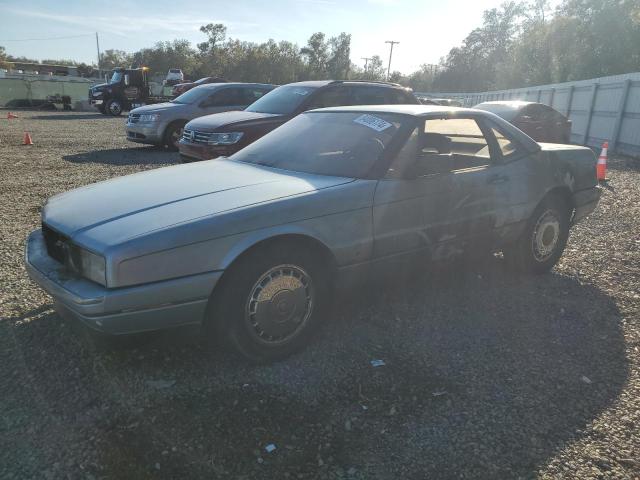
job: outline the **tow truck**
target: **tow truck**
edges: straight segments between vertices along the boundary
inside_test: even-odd
[[[170,101],[173,97],[171,93],[171,87],[156,83],[149,80],[149,67],[130,69],[120,67],[112,70],[109,82],[93,86],[89,90],[89,103],[94,106],[102,113],[106,115],[118,116],[125,110],[130,110],[145,105]]]

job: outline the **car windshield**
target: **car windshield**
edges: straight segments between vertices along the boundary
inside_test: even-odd
[[[201,100],[205,96],[209,93],[213,93],[213,91],[204,87],[195,87],[180,95],[171,101],[171,103],[184,104],[193,104]]]
[[[299,86],[289,85],[291,86],[282,86],[275,89],[263,96],[248,107],[246,111],[261,113],[282,114],[290,114],[294,112],[317,87]]]
[[[207,83],[210,77],[205,77],[200,79],[199,79],[194,82],[196,84],[202,84]]]
[[[122,71],[114,71],[111,78],[109,82],[111,84],[119,83],[122,79],[123,73]]]
[[[400,128],[402,115],[383,113],[341,112],[310,112],[298,116],[230,157],[232,160],[288,170],[315,174],[356,178],[365,178]]]

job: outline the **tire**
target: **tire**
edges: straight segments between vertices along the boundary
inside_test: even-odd
[[[515,270],[528,273],[540,274],[550,271],[561,257],[568,239],[570,220],[572,211],[563,198],[558,195],[549,195],[540,203],[529,220],[521,238],[502,252],[508,265]]]
[[[178,147],[177,143],[180,139],[185,123],[181,121],[177,121],[170,124],[165,130],[163,137],[163,146],[172,151],[177,151]]]
[[[280,242],[256,249],[241,258],[230,268],[212,297],[207,322],[207,335],[231,348],[250,361],[260,363],[271,362],[285,358],[302,349],[310,340],[320,323],[329,292],[327,272],[320,256],[311,256],[312,249],[304,249],[298,244],[290,242]]]
[[[110,100],[106,102],[106,110],[107,114],[114,116],[120,116],[123,110],[122,104],[119,100],[113,99]]]

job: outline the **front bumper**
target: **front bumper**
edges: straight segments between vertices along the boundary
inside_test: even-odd
[[[198,324],[203,320],[209,297],[221,275],[221,271],[212,272],[131,287],[109,289],[83,278],[70,274],[65,267],[51,258],[48,254],[41,230],[36,230],[28,237],[25,253],[25,266],[30,277],[54,299],[56,308],[61,316],[77,319],[93,329],[107,334],[127,334],[161,329],[190,324]]]
[[[180,156],[184,158],[188,161],[196,161],[214,159],[223,156],[229,156],[241,149],[237,145],[222,146],[218,146],[187,142],[183,139],[181,139],[178,145]]]
[[[90,105],[101,105],[104,103],[102,99],[100,99],[90,98],[89,101]]]
[[[600,199],[602,191],[600,187],[596,186],[591,188],[577,192],[573,194],[574,212],[572,223],[574,224],[578,222],[594,211]]]
[[[160,144],[162,141],[162,130],[160,125],[153,125],[137,123],[129,123],[128,120],[125,124],[125,128],[128,141],[147,144]]]

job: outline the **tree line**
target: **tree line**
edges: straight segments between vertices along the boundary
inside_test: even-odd
[[[416,71],[406,75],[398,71],[392,72],[389,79],[410,87],[417,91],[468,92],[520,87],[576,80],[640,70],[640,2],[636,0],[564,0],[552,11],[548,0],[519,1],[511,0],[484,12],[481,26],[471,31],[459,46],[453,48],[436,64],[424,64]],[[366,69],[351,62],[351,35],[346,32],[331,38],[320,32],[313,33],[302,47],[288,41],[249,42],[228,37],[224,24],[206,24],[199,29],[206,39],[195,46],[183,39],[161,42],[133,53],[110,49],[102,54],[100,68],[105,71],[122,66],[149,66],[153,72],[165,73],[171,68],[180,68],[190,80],[208,76],[220,76],[231,80],[280,84],[311,79],[340,79],[385,80],[387,75],[383,60],[375,55],[368,61]],[[42,63],[76,65],[81,74],[89,76],[97,69],[96,65],[79,64],[70,60],[43,60]],[[0,68],[10,60],[25,61],[30,59],[10,57],[0,46]]]

